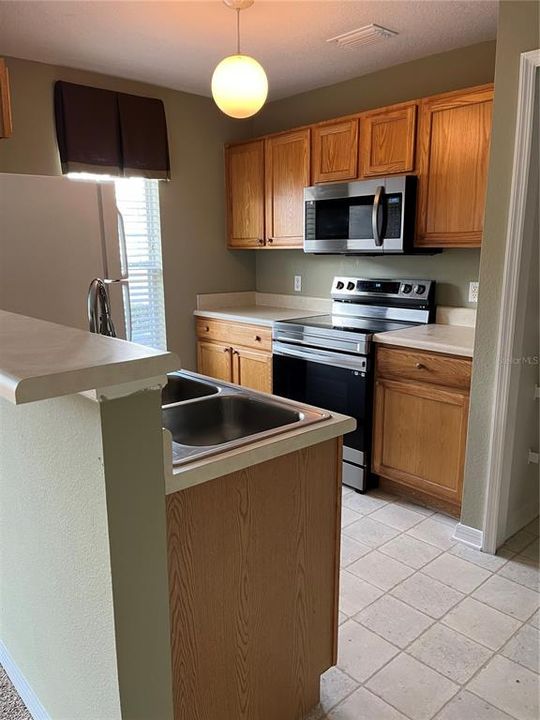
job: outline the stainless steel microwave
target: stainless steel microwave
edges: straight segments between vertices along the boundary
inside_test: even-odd
[[[304,217],[304,252],[309,253],[332,254],[402,254],[414,252],[413,247],[415,228],[417,178],[413,174],[342,183],[322,184],[304,189],[305,212]]]

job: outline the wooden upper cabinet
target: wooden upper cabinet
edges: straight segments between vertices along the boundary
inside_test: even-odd
[[[492,118],[493,85],[489,84],[471,89],[428,98],[421,101],[420,108],[417,157],[418,163],[419,190],[416,245],[427,247],[451,247],[480,246],[482,238]]]
[[[482,239],[491,131],[493,84],[458,91],[398,104],[228,146],[226,150],[228,248],[303,248],[303,188],[312,184],[341,181],[397,174],[415,173],[418,177],[417,217],[415,246],[427,248],[462,247],[479,247]]]
[[[304,187],[310,185],[310,129],[303,129],[269,137],[266,141],[265,168],[266,188],[266,241],[268,246],[289,247],[301,248],[303,244],[303,215],[304,211],[303,194]]]
[[[411,172],[414,168],[417,103],[413,102],[366,112],[360,116],[359,169],[360,176],[364,177]]]
[[[0,57],[0,138],[7,138],[11,136],[12,132],[12,123],[10,97],[9,78],[8,70],[4,60]]]
[[[254,247],[264,244],[264,139],[251,142],[228,146],[226,150],[226,189],[228,218],[228,245],[233,248]]]
[[[312,168],[312,177],[313,183],[329,182],[343,180],[351,180],[357,177],[358,163],[358,118],[344,120],[325,123],[313,126],[311,130]]]

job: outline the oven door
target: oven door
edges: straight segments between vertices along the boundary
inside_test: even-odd
[[[357,423],[356,430],[344,435],[344,460],[351,461],[359,466],[369,466],[369,454],[371,439],[371,423],[372,397],[368,358],[305,347],[300,347],[280,342],[273,342],[273,393],[277,395],[355,418]]]

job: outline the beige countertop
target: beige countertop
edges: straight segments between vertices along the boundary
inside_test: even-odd
[[[276,307],[257,305],[249,305],[251,306],[229,307],[224,307],[213,310],[195,310],[194,315],[196,316],[236,322],[253,323],[259,325],[272,327],[275,321],[287,320],[319,315],[322,311],[294,308]]]
[[[163,375],[180,367],[180,361],[176,355],[169,352],[156,350],[115,338],[104,337],[81,330],[33,318],[0,310],[0,395],[16,404],[30,402],[138,381]]]
[[[454,355],[469,357],[473,356],[475,328],[470,326],[441,324],[433,324],[418,326],[401,330],[375,334],[373,338],[375,343],[400,346]]]
[[[326,299],[252,292],[230,293],[199,295],[195,315],[210,318],[270,326],[277,321],[310,317],[331,312],[332,302]],[[476,309],[439,306],[437,310],[437,323],[401,330],[375,334],[373,339],[376,343],[397,345],[472,358],[473,352]]]
[[[330,312],[331,306],[331,300],[323,298],[315,298],[298,295],[285,295],[254,292],[250,292],[202,294],[197,296],[197,308],[194,312],[195,316],[238,322],[251,323],[271,327],[274,322],[318,315]]]

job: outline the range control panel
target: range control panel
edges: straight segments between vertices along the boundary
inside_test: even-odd
[[[370,279],[347,277],[334,277],[331,294],[334,299],[348,299],[362,301],[368,298],[385,300],[392,299],[412,299],[426,302],[433,297],[435,282],[430,280],[406,279]]]

